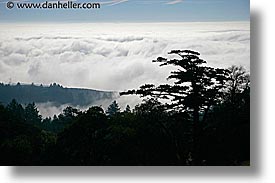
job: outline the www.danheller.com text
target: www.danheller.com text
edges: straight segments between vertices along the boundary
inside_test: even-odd
[[[100,9],[102,4],[95,2],[78,3],[71,1],[60,1],[50,2],[46,1],[41,3],[25,2],[16,2],[10,1],[6,3],[6,7],[9,9],[17,8],[18,9]]]

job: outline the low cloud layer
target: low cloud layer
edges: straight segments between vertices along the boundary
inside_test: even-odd
[[[207,60],[211,66],[226,68],[234,64],[244,66],[248,71],[250,66],[250,29],[249,23],[245,22],[231,23],[221,23],[170,23],[122,24],[118,23],[84,24],[0,24],[0,74],[1,82],[24,83],[49,84],[55,82],[63,85],[67,87],[75,87],[114,91],[123,91],[136,88],[143,84],[148,83],[158,84],[167,82],[166,78],[169,74],[172,68],[166,67],[159,68],[158,64],[150,62],[160,56],[167,56],[167,53],[173,49],[190,49],[200,52],[203,59]],[[123,97],[118,99],[123,109],[128,102],[133,106],[139,101],[137,98]],[[43,109],[45,114],[52,114],[51,110],[55,112],[61,110],[58,108],[51,108],[51,105],[43,104]],[[107,106],[112,101],[103,101],[101,105]]]
[[[131,109],[135,109],[133,108],[138,104],[142,102],[142,99],[137,96],[114,96],[114,98],[112,99],[105,99],[99,100],[94,103],[87,106],[75,106],[71,104],[66,104],[57,106],[57,105],[51,102],[41,103],[36,103],[37,109],[38,107],[39,112],[43,117],[44,118],[48,117],[52,117],[55,115],[59,116],[57,115],[61,114],[64,109],[69,106],[79,109],[80,111],[84,111],[93,106],[99,106],[103,108],[106,112],[111,103],[115,100],[119,103],[119,106],[122,112],[123,111],[125,110],[127,105],[129,105]]]
[[[27,25],[21,24],[1,24],[0,35],[0,76],[2,82],[20,82],[27,83],[48,84],[56,82],[69,87],[79,87],[121,91],[128,89],[136,88],[140,85],[146,83],[161,83],[166,82],[166,78],[172,68],[159,68],[157,64],[152,63],[151,60],[155,59],[159,56],[167,56],[167,52],[173,49],[190,49],[198,51],[202,54],[202,58],[206,59],[210,65],[217,67],[228,67],[233,64],[245,66],[249,71],[250,61],[250,36],[249,23],[178,23],[138,24],[113,24],[43,24],[45,25],[34,24]]]

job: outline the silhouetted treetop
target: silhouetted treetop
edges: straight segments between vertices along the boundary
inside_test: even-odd
[[[124,111],[126,113],[131,113],[131,107],[128,105],[127,105]]]
[[[168,54],[174,54],[180,56],[180,58],[174,59],[169,59],[161,57],[157,58],[157,60],[153,60],[153,62],[161,63],[160,66],[172,65],[180,68],[176,70],[171,72],[167,79],[175,81],[173,85],[169,84],[165,84],[157,86],[150,84],[146,84],[142,86],[137,90],[130,90],[126,92],[122,92],[121,95],[130,95],[134,94],[139,95],[143,97],[149,96],[154,97],[160,99],[169,99],[170,101],[169,108],[177,108],[181,110],[193,111],[195,107],[199,110],[206,108],[218,102],[221,98],[221,90],[224,86],[225,82],[229,79],[229,70],[209,67],[205,65],[207,62],[199,57],[200,54],[197,52],[189,50],[173,50]]]
[[[113,116],[119,113],[120,113],[120,108],[117,102],[115,101],[108,107],[107,112],[107,113],[109,116]]]
[[[228,68],[228,69],[230,72],[230,79],[228,83],[227,81],[227,87],[230,91],[235,93],[239,93],[250,87],[250,76],[249,74],[244,67],[240,66],[236,66],[234,65]]]

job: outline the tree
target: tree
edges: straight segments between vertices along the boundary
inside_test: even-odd
[[[99,107],[91,107],[85,112],[70,126],[58,135],[57,144],[57,148],[56,152],[58,157],[56,163],[63,165],[99,165],[101,162],[105,152],[104,150],[106,142],[104,141],[105,130],[107,127],[107,118],[105,114],[103,109]]]
[[[66,107],[63,111],[63,115],[64,117],[68,117],[72,118],[78,116],[76,115],[80,114],[79,110],[70,106]]]
[[[225,100],[233,105],[234,105],[239,102],[240,102],[240,98],[242,94],[250,90],[250,76],[247,72],[244,67],[240,66],[236,66],[234,65],[228,68],[228,69],[230,73],[230,81],[229,79],[226,83],[226,87],[225,91],[226,95],[225,96]]]
[[[117,102],[115,100],[108,108],[106,113],[110,116],[113,116],[119,113],[120,113],[120,108]]]
[[[146,84],[142,86],[137,90],[130,90],[119,94],[124,95],[141,95],[141,97],[145,97],[149,96],[155,98],[169,100],[168,104],[166,105],[167,109],[174,109],[183,113],[188,113],[193,120],[193,142],[194,146],[193,151],[193,156],[196,160],[196,154],[198,150],[197,146],[201,123],[199,122],[204,122],[211,107],[222,99],[222,90],[226,81],[229,79],[229,71],[224,69],[218,69],[205,66],[207,62],[199,57],[200,53],[188,50],[172,50],[169,54],[177,55],[180,58],[169,59],[160,57],[152,61],[162,64],[159,66],[166,66],[171,65],[177,67],[177,70],[171,72],[170,76],[166,79],[170,80],[174,80],[174,84],[166,84],[158,86],[151,84]],[[199,116],[202,114],[202,118]]]
[[[232,66],[228,69],[230,73],[229,76],[230,79],[225,83],[224,96],[223,102],[212,109],[204,127],[203,135],[200,150],[204,160],[206,159],[207,165],[240,165],[249,164],[250,156],[250,78],[249,73],[241,66]]]
[[[25,119],[27,123],[35,125],[41,125],[42,117],[39,113],[38,109],[37,108],[34,103],[30,103],[32,104],[29,104],[25,107],[24,114]]]
[[[124,111],[126,113],[131,113],[131,109],[129,105],[127,105]]]
[[[7,110],[11,115],[10,115],[14,121],[20,121],[24,119],[24,109],[21,104],[19,104],[14,98],[7,106],[6,108]]]

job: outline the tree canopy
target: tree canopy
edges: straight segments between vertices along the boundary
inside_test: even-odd
[[[98,106],[90,106],[85,111],[68,105],[60,114],[42,119],[35,103],[23,104],[13,99],[7,104],[0,104],[0,165],[37,165],[104,166],[114,165],[119,166],[155,166],[159,165],[166,166],[186,166],[190,165],[201,166],[250,165],[250,83],[249,74],[242,66],[233,66],[227,69],[209,67],[198,52],[187,50],[174,50],[169,53],[176,56],[170,59],[160,57],[152,62],[159,63],[161,67],[170,65],[175,68],[168,77],[169,83],[158,86],[151,84],[146,84],[137,89],[120,93],[124,95],[134,94],[143,97],[143,101],[132,108],[128,105],[122,111],[117,101],[112,102],[106,110]],[[51,89],[61,88],[57,85],[53,85]]]

